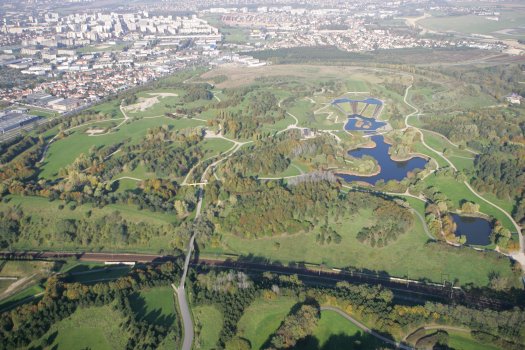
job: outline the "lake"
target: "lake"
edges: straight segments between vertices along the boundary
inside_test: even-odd
[[[491,243],[490,239],[490,235],[492,231],[492,224],[487,220],[483,218],[478,217],[462,216],[458,214],[452,213],[451,215],[457,227],[455,233],[456,236],[460,236],[465,235],[467,240],[466,241],[467,244],[478,245],[488,245]]]
[[[424,168],[428,161],[426,159],[419,157],[414,157],[406,161],[393,161],[388,153],[391,146],[384,141],[384,137],[380,135],[371,136],[371,140],[375,142],[376,147],[372,148],[361,148],[347,152],[349,155],[356,158],[361,158],[366,155],[370,156],[376,159],[382,169],[379,174],[371,176],[365,176],[341,174],[336,174],[348,182],[361,181],[374,185],[377,181],[382,180],[386,182],[390,180],[400,181],[406,177],[408,173],[416,169],[424,169]]]

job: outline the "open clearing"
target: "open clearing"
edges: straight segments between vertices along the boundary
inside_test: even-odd
[[[130,302],[133,309],[139,319],[144,320],[151,324],[155,324],[173,328],[176,320],[176,315],[173,289],[169,286],[163,286],[146,289],[134,294],[130,298]]]
[[[318,324],[312,336],[307,337],[305,340],[299,342],[294,349],[299,350],[338,350],[342,349],[349,350],[365,350],[369,349],[371,350],[386,346],[386,344],[382,343],[372,336],[363,332],[359,328],[339,314],[330,310],[323,310]]]
[[[176,120],[165,117],[159,118],[134,120],[124,124],[115,132],[94,137],[91,137],[84,132],[92,126],[76,129],[72,134],[60,140],[53,142],[50,146],[44,162],[41,167],[40,178],[46,178],[53,179],[57,178],[59,169],[63,168],[70,164],[82,153],[87,153],[92,146],[100,147],[115,144],[123,141],[129,138],[132,142],[136,142],[145,136],[148,129],[153,127],[166,125],[176,129],[182,129],[191,127],[202,126],[203,122],[192,119],[184,119]]]
[[[249,340],[253,349],[261,349],[269,339],[272,334],[276,331],[285,317],[291,310],[292,307],[297,303],[297,299],[286,297],[280,297],[276,299],[267,301],[260,298],[255,300],[245,311],[238,324],[238,334],[243,337]]]
[[[125,349],[129,336],[126,331],[120,327],[124,319],[121,313],[113,309],[111,305],[99,307],[78,308],[70,317],[52,325],[50,330],[38,341],[34,341],[34,346],[41,344],[47,339],[51,348],[60,350],[81,349],[113,350],[118,349]]]
[[[216,347],[223,324],[223,317],[221,312],[213,305],[204,305],[200,306],[192,307],[197,332],[196,349],[207,350],[215,349]]]

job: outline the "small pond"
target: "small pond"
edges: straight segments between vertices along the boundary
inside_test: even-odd
[[[379,121],[373,118],[369,118],[359,115],[355,114],[350,116],[349,117],[347,122],[344,127],[348,131],[374,131],[386,125],[387,123],[383,121]]]
[[[466,216],[462,216],[458,214],[452,213],[451,215],[457,227],[456,228],[455,235],[459,237],[460,236],[465,235],[467,240],[466,241],[467,244],[476,245],[490,245],[490,235],[492,231],[492,224],[487,220],[483,218],[477,217]]]

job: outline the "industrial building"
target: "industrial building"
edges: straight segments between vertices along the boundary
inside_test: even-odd
[[[0,134],[3,134],[21,127],[35,122],[42,118],[41,116],[30,115],[17,110],[10,110],[8,111],[4,111],[0,112]]]

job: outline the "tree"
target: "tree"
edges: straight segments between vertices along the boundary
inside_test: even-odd
[[[234,337],[225,344],[225,350],[250,350],[251,348],[249,341],[243,338],[238,337]]]
[[[286,349],[295,346],[298,340],[302,339],[309,335],[311,335],[317,326],[320,315],[319,309],[315,306],[304,304],[296,312],[287,316],[272,338],[271,345],[277,349]]]

